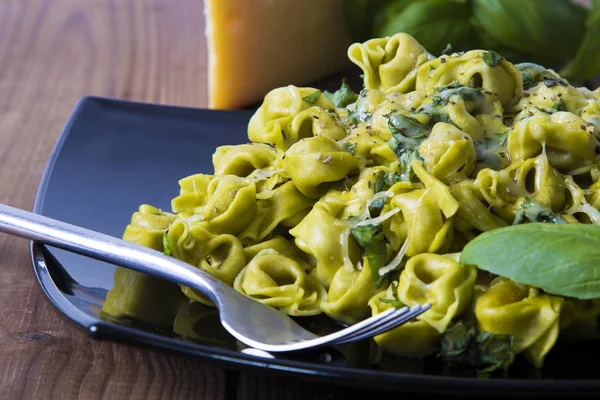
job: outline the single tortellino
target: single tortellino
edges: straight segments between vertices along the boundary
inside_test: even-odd
[[[317,198],[324,194],[331,184],[341,180],[356,170],[359,166],[359,160],[351,154],[343,150],[334,140],[321,136],[317,136],[303,139],[295,144],[285,153],[285,157],[280,163],[290,177],[295,186],[306,196],[312,198]]]
[[[452,185],[449,188],[453,196],[459,203],[457,214],[480,232],[483,232],[502,227],[509,225],[506,221],[497,215],[491,212],[490,205],[485,203],[485,198],[476,183],[472,179],[467,179]]]
[[[420,144],[418,151],[420,155],[424,160],[423,164],[427,171],[447,185],[466,179],[474,170],[476,159],[475,149],[472,138],[468,135],[452,125],[445,123],[438,123],[434,127],[428,138]]]
[[[205,174],[195,174],[179,180],[180,194],[171,201],[171,206],[174,213],[178,213],[180,216],[189,217],[194,213],[196,208],[204,206],[206,204],[207,198],[208,186],[213,178],[213,175]]]
[[[174,257],[198,268],[217,278],[227,284],[232,285],[235,278],[246,264],[246,258],[242,244],[235,236],[228,234],[214,235],[206,229],[206,224],[201,222],[189,224],[184,219],[177,219],[171,225],[165,235],[165,240],[169,247],[170,254]],[[191,299],[209,305],[213,305],[205,296],[190,288],[182,286],[183,293]]]
[[[178,286],[168,281],[130,269],[117,266],[114,275],[114,285],[107,293],[105,302],[102,307],[102,314],[117,318],[128,317],[147,322],[160,327],[170,327],[179,309],[186,299],[182,294]],[[164,250],[163,243],[163,235],[176,216],[172,214],[163,212],[155,207],[148,205],[141,205],[133,215],[123,234],[123,240],[162,252]]]
[[[271,238],[252,245],[244,246],[244,252],[247,260],[250,260],[263,250],[273,250],[285,257],[291,258],[304,268],[306,271],[310,271],[314,266],[309,264],[303,256],[304,254],[289,240],[279,235],[275,235]]]
[[[579,117],[569,112],[557,112],[551,115],[541,112],[533,116],[516,121],[513,128],[508,135],[507,149],[510,157],[513,162],[526,160],[542,153],[545,147],[550,164],[563,173],[594,162],[595,152],[595,139],[592,133],[592,129],[588,127],[586,122]]]
[[[505,171],[508,173],[505,184],[506,190],[519,195],[527,197],[532,197],[540,204],[547,207],[556,212],[562,210],[565,204],[566,196],[566,188],[564,178],[550,164],[548,158],[544,153],[537,157],[526,160],[521,163],[515,162]]]
[[[336,272],[344,263],[344,258],[349,256],[352,260],[356,260],[360,250],[355,241],[349,240],[346,250],[342,245],[342,236],[348,233],[349,226],[347,221],[343,221],[336,218],[329,214],[324,206],[319,202],[317,202],[307,216],[295,227],[288,232],[295,238],[295,243],[298,248],[316,260],[316,265],[311,274],[322,284],[328,289]]]
[[[472,265],[459,264],[450,257],[436,254],[420,254],[409,259],[400,275],[398,287],[398,298],[402,303],[412,307],[420,304],[431,303],[431,308],[416,318],[426,322],[440,333],[444,332],[453,319],[464,313],[470,306],[474,291],[474,287],[477,275],[477,268]]]
[[[390,37],[372,39],[362,43],[355,43],[348,48],[348,56],[350,60],[361,68],[364,74],[364,86],[368,89],[375,89],[387,92],[407,92],[414,88],[414,69],[428,60],[428,52],[411,36],[404,33],[398,33]]]
[[[426,322],[422,320],[413,320],[407,322],[400,326],[378,335],[373,338],[377,345],[389,353],[404,357],[415,357],[420,358],[429,355],[439,347],[440,333]],[[368,303],[371,308],[372,316],[377,315],[393,307],[392,303],[400,303],[400,301],[395,299],[394,287],[391,284],[386,291],[382,291],[371,298]]]
[[[164,212],[157,208],[150,205],[144,204],[139,207],[138,211],[133,214],[130,221],[125,230],[123,236],[124,240],[153,249],[162,251],[163,245],[163,234],[168,228],[172,222],[176,220],[176,215]]]
[[[495,93],[505,110],[516,103],[522,95],[523,86],[521,72],[511,63],[503,59],[493,66],[488,64],[484,59],[488,52],[481,50],[472,50],[463,54],[457,53],[452,55],[439,57],[420,66],[417,73],[416,82],[416,90],[424,91],[429,95],[435,94],[438,88],[446,86],[456,81],[462,85],[491,91]]]
[[[218,147],[212,157],[215,175],[235,175],[241,177],[246,177],[256,170],[266,168],[270,166],[274,163],[277,156],[277,150],[274,148],[265,144],[253,143],[254,144],[228,145]]]
[[[209,230],[214,233],[226,233],[234,235],[241,231],[254,219],[257,210],[256,193],[256,187],[253,181],[233,175],[226,175],[222,176],[215,176],[208,186],[207,191],[208,195],[206,203],[201,210],[196,211],[202,221],[206,221],[206,225]]]
[[[406,223],[402,213],[394,213],[391,217],[384,220],[381,224],[382,230],[391,247],[395,252],[399,251],[401,247],[404,243],[408,235]],[[420,183],[415,183],[405,181],[395,183],[386,191],[394,195],[411,192],[416,189],[423,189],[423,185]],[[380,214],[385,214],[392,210],[395,205],[390,201],[385,203]]]
[[[432,192],[427,189],[419,189],[396,195],[392,199],[392,206],[400,208],[404,220],[406,225],[406,232],[409,243],[406,255],[410,257],[421,253],[444,252],[449,248],[452,240],[452,219],[444,219],[443,213],[438,206],[438,202]]]
[[[278,309],[287,315],[296,316],[304,316],[321,314],[321,306],[327,297],[326,289],[315,279],[307,275],[304,269],[292,258],[283,255],[272,249],[266,249],[261,251],[251,259],[235,279],[233,286],[239,292],[261,303]]]
[[[475,306],[475,314],[480,330],[496,334],[512,335],[514,339],[514,347],[515,353],[522,353],[532,364],[538,368],[542,367],[545,356],[555,344],[560,330],[560,316],[564,301],[563,298],[540,293],[537,289],[525,286],[504,278],[497,278],[485,292],[477,298]]]
[[[376,281],[373,277],[373,272],[367,257],[363,257],[361,270],[350,265],[346,265],[338,269],[333,278],[329,287],[327,301],[322,304],[322,310],[331,318],[337,321],[350,325],[358,322],[369,316],[369,299],[381,290],[378,286]]]
[[[528,107],[535,106],[551,112],[562,111],[566,111],[577,114],[586,106],[587,100],[580,90],[570,85],[550,84],[539,83],[528,91],[525,94],[515,106],[511,109],[511,113],[516,113],[523,110]]]
[[[309,113],[295,122],[295,130],[292,126],[295,117],[302,112],[313,107],[323,110],[335,110],[334,105],[319,90],[312,88],[289,85],[289,86],[274,89],[266,95],[262,104],[250,119],[248,127],[248,138],[253,142],[271,144],[281,150],[286,150],[304,135],[312,135],[312,132],[306,132],[306,127],[307,118],[312,118],[313,114]],[[328,121],[321,121],[315,126],[319,128],[321,123],[325,124]],[[317,110],[315,110],[316,115],[326,115]],[[337,136],[341,132],[337,129]],[[309,121],[311,128],[313,123]]]
[[[314,202],[314,200],[310,199],[302,194],[291,181],[289,181],[273,190],[256,194],[257,201],[255,217],[238,236],[243,243],[255,243],[261,241],[271,233],[283,221],[291,218],[300,213],[304,217]]]

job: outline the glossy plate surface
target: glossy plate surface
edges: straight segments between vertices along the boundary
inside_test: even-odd
[[[53,304],[67,317],[94,337],[222,361],[227,369],[253,366],[274,373],[295,374],[301,378],[336,384],[378,389],[465,395],[475,394],[600,395],[600,370],[596,367],[600,349],[599,341],[566,343],[555,348],[541,371],[532,370],[524,361],[518,360],[507,377],[483,379],[446,371],[435,356],[422,360],[408,360],[379,353],[371,341],[311,352],[266,358],[243,353],[242,347],[221,328],[215,310],[192,304],[183,311],[176,327],[165,330],[134,320],[120,321],[108,320],[99,314],[107,292],[113,285],[114,266],[32,242],[33,266],[42,288]],[[217,145],[247,143],[246,128],[251,111],[214,111],[138,103],[91,97],[85,97],[78,103],[56,144],[42,179],[34,207],[35,212],[70,223],[119,237],[140,204],[149,204],[170,211],[170,200],[178,194],[178,180],[194,173],[213,171],[211,157]],[[332,329],[325,317],[305,320],[308,327],[316,331]]]

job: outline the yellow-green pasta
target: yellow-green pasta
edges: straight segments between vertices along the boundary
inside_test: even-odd
[[[563,333],[571,339],[577,326],[596,329],[600,298],[583,301],[555,296],[459,262],[463,247],[482,233],[507,226],[528,223],[600,224],[600,91],[573,86],[554,71],[531,63],[514,64],[493,51],[475,50],[437,56],[428,53],[412,36],[401,33],[350,45],[347,56],[364,72],[363,88],[354,91],[345,84],[334,94],[311,87],[286,86],[270,90],[248,123],[248,143],[219,146],[212,156],[213,169],[182,178],[168,213],[146,205],[135,212],[124,234],[126,239],[166,253],[211,274],[250,298],[297,318],[322,314],[344,324],[352,324],[391,308],[429,303],[432,307],[413,321],[373,338],[383,350],[403,357],[424,357],[441,349],[462,325],[479,332],[478,340],[493,337],[510,347],[508,354],[522,355],[538,369]],[[121,298],[129,304],[133,295],[123,295],[128,284],[134,294],[143,291],[142,278],[119,269],[105,307],[115,315]],[[211,305],[206,297],[184,286],[178,297]]]

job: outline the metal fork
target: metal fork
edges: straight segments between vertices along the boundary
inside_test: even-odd
[[[262,304],[236,291],[216,278],[188,264],[160,252],[107,235],[2,204],[0,204],[0,231],[63,249],[72,252],[144,273],[195,289],[209,297],[217,306],[222,324],[227,331],[241,342],[251,347],[269,352],[283,352],[299,350],[320,346],[346,343],[372,337],[403,324],[427,310],[431,306],[427,304],[410,308],[390,309],[377,315],[328,335],[320,336],[312,333],[298,325],[293,319],[273,308]]]

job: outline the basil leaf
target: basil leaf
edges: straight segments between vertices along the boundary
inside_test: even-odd
[[[303,97],[303,101],[304,101],[309,104],[314,105],[318,100],[321,94],[321,90],[317,90],[311,94],[307,96]]]
[[[375,200],[368,203],[368,207],[369,215],[372,218],[378,217],[381,213],[382,208],[385,204],[386,200],[385,198],[379,198]]]
[[[376,15],[373,25],[374,29],[371,33],[371,37],[382,37],[391,36],[399,32],[407,33],[412,36],[428,51],[433,54],[440,54],[449,42],[454,43],[458,50],[466,50],[472,47],[471,43],[474,36],[472,27],[469,21],[471,14],[469,5],[466,1],[446,0],[396,0],[387,2]]]
[[[600,226],[589,224],[552,224],[536,222],[494,229],[481,234],[468,243],[461,252],[460,263],[476,265],[480,269],[508,278],[519,283],[539,288],[551,294],[582,299],[591,299],[600,297]]]
[[[460,367],[470,367],[475,368],[479,376],[483,377],[497,371],[506,372],[510,366],[514,361],[515,354],[514,347],[514,338],[509,335],[496,335],[485,331],[479,332],[477,328],[472,324],[465,324],[461,320],[448,327],[441,337],[441,348],[440,355],[447,367],[453,368]]]
[[[399,133],[406,137],[415,138],[421,138],[427,136],[431,130],[427,126],[420,123],[420,122],[413,118],[398,113],[392,115],[388,117],[388,126],[392,133]]]
[[[492,67],[493,67],[497,66],[504,57],[492,50],[490,50],[483,53],[483,59],[486,64]]]
[[[600,71],[600,0],[591,0],[592,9],[586,22],[587,30],[579,47],[573,61],[560,71],[560,74],[567,79],[578,80],[583,80],[595,77]]]
[[[550,66],[545,60],[554,60],[554,63],[562,63],[575,55],[576,49],[574,45],[580,43],[585,33],[586,10],[570,1],[560,0],[537,0],[517,1],[495,0],[479,0],[471,2],[474,24],[482,28],[498,44],[528,55],[528,60],[536,62],[538,58],[545,61],[539,64]],[[498,51],[498,47],[493,48]]]
[[[382,171],[380,171],[374,185],[374,194],[378,193],[384,190],[388,187],[389,187],[388,183],[386,181],[386,174]]]
[[[343,108],[355,102],[359,98],[356,94],[352,92],[351,88],[347,84],[345,78],[343,78],[341,87],[337,91],[333,93],[326,91],[324,93],[327,98],[338,108]]]
[[[372,277],[378,287],[383,283],[379,271],[385,264],[387,255],[385,241],[385,237],[381,227],[379,224],[366,224],[357,226],[351,229],[351,233],[358,243],[364,250],[366,258],[371,269]]]

